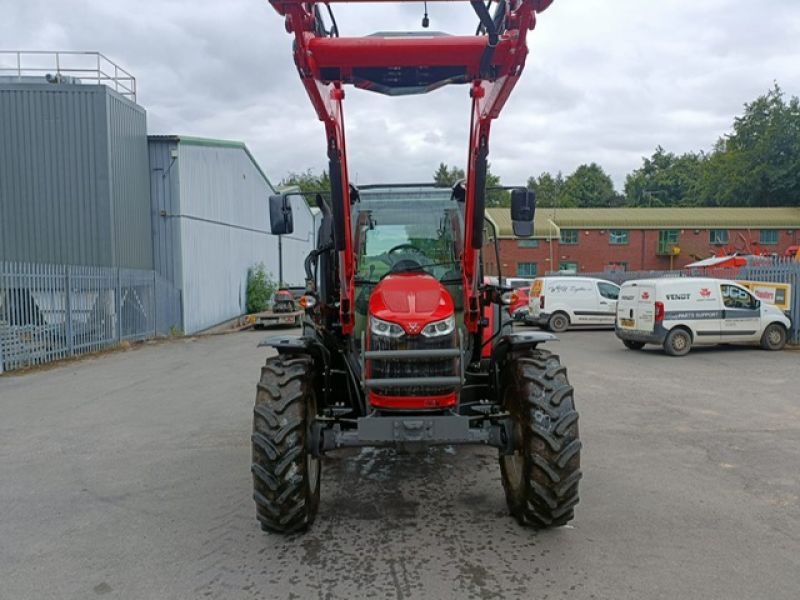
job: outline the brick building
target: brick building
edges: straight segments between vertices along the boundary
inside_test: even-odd
[[[503,275],[529,277],[559,270],[573,270],[583,272],[598,272],[610,270],[659,270],[678,269],[696,260],[708,257],[720,251],[745,253],[750,252],[783,254],[791,246],[800,244],[800,208],[640,208],[560,209],[542,208],[537,211],[533,238],[519,239],[513,236],[508,208],[487,210],[487,215],[497,228]],[[487,264],[491,265],[493,252],[486,252]]]

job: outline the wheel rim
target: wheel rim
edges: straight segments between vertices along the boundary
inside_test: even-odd
[[[680,334],[674,337],[673,342],[673,348],[677,351],[682,351],[686,349],[687,343],[686,335]]]
[[[768,334],[768,340],[771,345],[776,346],[780,344],[782,338],[781,333],[778,329],[773,327],[770,330]]]
[[[516,447],[513,455],[503,455],[503,463],[507,481],[512,490],[516,493],[522,489],[524,478],[524,458],[521,447]],[[514,437],[522,443],[522,433],[520,425],[515,422],[514,429]]]
[[[316,490],[318,485],[320,468],[319,459],[307,448],[305,453],[306,457],[305,463],[307,479],[310,492],[313,494]],[[307,423],[306,430],[306,440],[312,439],[312,426],[316,412],[316,398],[312,394],[308,408],[310,414],[306,419]]]
[[[312,455],[311,452],[307,452],[306,457],[306,466],[308,477],[309,488],[312,493],[315,492],[318,484],[319,476],[319,460]]]
[[[555,329],[560,330],[564,329],[566,325],[565,320],[563,317],[559,316],[555,318],[554,323]]]

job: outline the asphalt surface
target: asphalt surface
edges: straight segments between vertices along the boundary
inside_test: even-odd
[[[261,532],[255,519],[249,468],[251,415],[256,380],[265,352],[254,346],[263,334],[251,332],[154,344],[23,375],[0,377],[0,599],[175,598],[418,598],[797,599],[800,595],[800,353],[726,347],[694,351],[686,358],[669,358],[657,350],[629,352],[607,331],[566,332],[554,345],[569,368],[581,417],[584,477],[575,519],[570,526],[540,534],[520,527],[507,515],[495,452],[481,448],[443,448],[418,456],[369,449],[331,456],[324,461],[321,512],[311,532],[288,538]]]

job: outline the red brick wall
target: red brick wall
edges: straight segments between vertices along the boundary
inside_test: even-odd
[[[552,270],[558,270],[559,263],[564,261],[577,262],[579,271],[586,272],[598,272],[606,270],[611,263],[625,262],[629,271],[670,269],[670,257],[656,254],[660,230],[629,230],[629,243],[625,245],[610,245],[608,230],[580,229],[578,244],[574,245],[561,244],[558,239],[552,241],[553,268],[550,260],[551,252],[550,243],[540,239],[538,248],[520,248],[517,240],[500,240],[500,253],[503,275],[516,276],[518,272],[518,264],[522,262],[536,262],[539,275]],[[672,268],[678,269],[700,258],[706,258],[716,251],[727,249],[743,251],[746,247],[739,234],[748,240],[752,251],[758,251],[759,230],[729,230],[729,244],[725,246],[712,246],[709,242],[709,229],[680,229],[677,245],[681,248],[680,255],[673,258]],[[778,234],[778,244],[762,247],[765,252],[783,254],[788,246],[800,244],[800,235],[797,230],[779,229]],[[485,255],[487,264],[493,263],[494,251],[486,251]],[[487,268],[488,273],[493,274],[493,270]]]

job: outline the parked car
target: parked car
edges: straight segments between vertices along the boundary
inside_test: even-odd
[[[707,278],[677,278],[628,281],[622,285],[617,310],[615,333],[629,349],[641,349],[647,344],[662,345],[666,353],[675,356],[686,355],[693,346],[708,345],[731,342],[758,343],[767,350],[782,350],[786,343],[790,320],[779,308],[760,301],[741,285],[733,281]]]
[[[529,313],[529,291],[525,288],[517,288],[514,293],[514,300],[508,309],[510,315],[514,321],[524,321],[528,319]]]
[[[548,328],[556,333],[564,331],[571,325],[601,325],[614,326],[619,286],[609,281],[594,278],[569,276],[548,276],[535,279],[531,287],[529,298],[529,314],[526,322]]]

